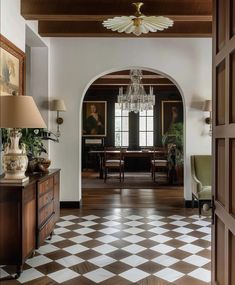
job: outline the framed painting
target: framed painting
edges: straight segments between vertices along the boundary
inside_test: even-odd
[[[90,137],[102,137],[106,136],[107,122],[107,102],[105,101],[84,101],[83,104],[83,136]]]
[[[25,58],[25,54],[18,48],[8,40],[4,36],[0,35],[0,63],[1,61],[0,70],[0,95],[24,95],[24,90]]]
[[[161,111],[162,117],[162,135],[164,135],[169,129],[172,124],[177,123],[183,122],[183,102],[181,101],[162,101]]]

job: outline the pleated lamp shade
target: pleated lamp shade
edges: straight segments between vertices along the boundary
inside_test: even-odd
[[[59,99],[55,100],[53,100],[52,105],[52,111],[66,111],[66,107],[64,101],[65,100]]]
[[[212,112],[212,100],[207,100],[204,102],[203,111],[208,112]]]
[[[46,128],[46,125],[33,99],[31,96],[0,96],[0,128]]]

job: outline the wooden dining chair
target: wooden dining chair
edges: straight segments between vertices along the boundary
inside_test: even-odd
[[[108,172],[117,170],[119,173],[119,180],[120,182],[124,181],[124,167],[123,150],[119,148],[105,148],[104,153],[104,164],[103,162],[104,168],[104,181],[105,183],[108,177]]]
[[[164,179],[168,184],[169,178],[169,167],[167,157],[167,149],[158,147],[154,147],[153,150],[153,156],[151,162],[151,170],[152,178],[154,182],[158,182],[164,178]]]

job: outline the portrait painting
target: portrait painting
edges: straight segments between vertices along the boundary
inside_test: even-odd
[[[0,70],[0,95],[23,95],[24,84],[23,80],[24,70],[24,53],[15,46],[12,43],[2,36],[0,36],[0,63],[1,61]]]
[[[92,137],[102,137],[106,136],[107,113],[107,102],[105,101],[84,101],[83,104],[83,136]]]
[[[161,108],[162,116],[162,135],[163,135],[167,132],[168,132],[172,124],[179,123],[183,123],[183,102],[181,101],[162,101],[162,110]]]

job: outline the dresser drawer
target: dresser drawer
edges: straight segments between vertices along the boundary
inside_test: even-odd
[[[44,241],[52,232],[54,228],[55,224],[54,215],[54,213],[49,219],[43,226],[39,231],[38,235],[38,239],[37,246],[38,248]]]
[[[53,189],[54,184],[54,180],[53,177],[48,178],[46,181],[45,181],[41,183],[39,183],[39,189],[38,187],[39,195],[40,196],[49,191]]]
[[[54,212],[54,202],[53,199],[50,203],[40,210],[39,209],[38,218],[38,223],[39,225],[43,225],[47,220]]]
[[[52,201],[53,199],[54,194],[53,191],[50,191],[48,192],[43,195],[39,197],[38,204],[38,208],[39,210]]]

